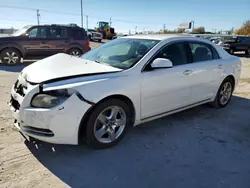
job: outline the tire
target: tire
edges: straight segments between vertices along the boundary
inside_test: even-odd
[[[78,48],[71,48],[67,53],[70,55],[79,57],[80,56],[84,53]]]
[[[232,79],[228,78],[226,78],[222,83],[220,86],[215,99],[212,103],[212,106],[218,109],[218,108],[222,108],[224,107],[230,102],[232,95],[234,87],[234,83]],[[230,84],[228,86],[228,90],[223,92],[224,89],[226,84]],[[228,98],[223,98],[227,100],[222,100],[222,95],[223,95],[222,93],[226,94],[225,95],[224,97],[228,96],[226,97]],[[232,89],[229,89],[230,88]]]
[[[12,66],[17,65],[21,63],[21,55],[19,51],[13,48],[6,48],[8,49],[4,49],[0,54],[1,62],[5,65],[7,65]]]
[[[90,112],[89,117],[85,125],[84,132],[84,139],[87,145],[93,148],[98,149],[103,149],[108,148],[117,144],[124,136],[128,128],[132,124],[132,120],[133,120],[130,107],[124,102],[118,99],[109,99],[100,103]],[[116,117],[111,115],[111,111],[118,112]],[[118,122],[120,126],[114,124]],[[112,113],[115,114],[117,113]],[[124,119],[125,116],[125,121]],[[104,122],[106,123],[101,123]]]
[[[102,41],[102,39],[99,39],[98,42],[101,43]]]
[[[234,49],[232,48],[230,48],[229,52],[232,56],[234,53]]]
[[[88,37],[91,42],[92,40],[92,36],[90,34]]]

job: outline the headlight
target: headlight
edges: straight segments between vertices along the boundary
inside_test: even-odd
[[[63,89],[61,90],[57,90],[49,91],[37,94],[38,95],[35,95],[31,102],[31,106],[33,107],[42,108],[50,108],[56,106],[60,104],[70,97],[74,92],[71,90]]]

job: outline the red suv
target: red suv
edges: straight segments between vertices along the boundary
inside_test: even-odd
[[[22,58],[28,58],[43,57],[52,55],[61,52],[76,56],[79,56],[91,49],[89,42],[88,37],[84,29],[79,27],[75,24],[65,25],[56,25],[54,24],[52,25],[26,26],[19,30],[9,37],[0,37],[0,59],[2,63],[8,65],[12,65],[19,64]]]

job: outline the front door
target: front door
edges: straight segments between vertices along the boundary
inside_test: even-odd
[[[141,94],[141,119],[144,119],[152,117],[178,109],[190,104],[191,83],[190,80],[190,70],[188,62],[189,62],[188,57],[186,53],[186,43],[176,42],[166,46],[156,54],[152,61],[157,58],[165,58],[170,60],[173,64],[173,68],[150,69],[150,63],[142,73]]]
[[[26,40],[24,40],[22,45],[25,51],[27,57],[34,57],[47,56],[49,52],[49,45],[47,44],[48,40],[47,36],[48,28],[46,27],[32,27],[27,33],[28,35]]]

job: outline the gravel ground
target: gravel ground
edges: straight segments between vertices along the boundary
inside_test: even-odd
[[[156,188],[164,187],[177,188],[181,187],[200,188],[250,188],[250,118],[249,114],[250,100],[250,59],[242,58],[243,66],[243,71],[241,79],[230,104],[226,108],[217,110],[205,105],[198,107],[145,124],[132,129],[118,145],[112,148],[104,150],[93,150],[83,146],[56,145],[44,143],[29,143],[16,131],[12,129],[13,121],[7,103],[9,99],[11,87],[23,66],[15,67],[0,66],[0,187],[90,187],[141,187],[145,188],[150,187]]]

